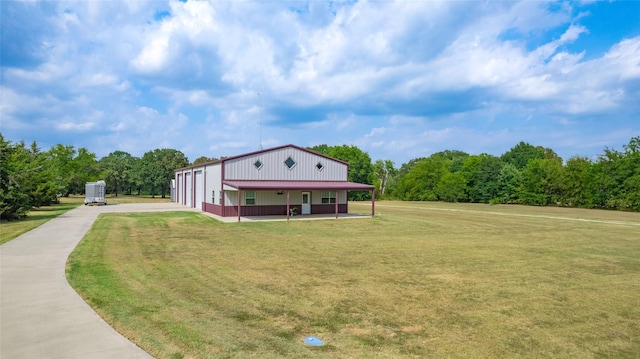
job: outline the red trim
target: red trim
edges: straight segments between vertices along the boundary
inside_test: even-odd
[[[221,184],[221,189],[220,193],[221,199],[220,203],[223,209],[223,215],[224,217],[225,202],[225,195],[224,186],[222,182]],[[221,181],[224,181],[225,177],[225,164],[223,161],[221,164]]]
[[[237,193],[237,210],[238,222],[240,222],[241,216],[241,190],[238,190]]]
[[[286,204],[286,210],[287,220],[289,220],[290,214],[290,191],[287,191]]]
[[[372,211],[372,217],[375,217],[375,190],[372,190],[372,207],[371,205]]]
[[[201,205],[201,210],[204,210],[204,204],[206,201],[206,182],[207,168],[205,164],[203,171],[203,201]]]
[[[376,186],[343,181],[272,181],[266,180],[258,181],[236,180],[223,180],[223,185],[227,185],[234,188],[244,190],[337,190],[360,191],[365,191],[374,190]]]

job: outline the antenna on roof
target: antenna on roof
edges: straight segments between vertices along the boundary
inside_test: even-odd
[[[263,149],[262,142],[262,138],[261,119],[261,111],[262,113],[261,104],[261,95],[258,91],[259,101],[259,148],[257,149],[261,150]]]

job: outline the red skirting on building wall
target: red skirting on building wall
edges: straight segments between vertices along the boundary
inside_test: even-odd
[[[286,205],[252,205],[250,206],[241,206],[241,212],[242,216],[258,216],[281,215],[286,215],[287,213]],[[210,213],[223,217],[233,217],[238,215],[237,210],[237,206],[223,206],[204,202],[204,211]],[[335,204],[315,204],[311,206],[311,214],[335,214]],[[348,204],[338,204],[338,213],[348,213]],[[296,208],[296,212],[300,214],[301,210],[300,205],[290,205],[291,209]]]
[[[214,215],[223,216],[223,211],[224,207],[219,205],[203,202],[204,208],[202,209],[206,212],[214,214]]]

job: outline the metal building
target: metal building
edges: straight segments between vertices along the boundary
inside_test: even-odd
[[[174,201],[206,212],[225,217],[241,216],[331,214],[348,213],[347,191],[371,191],[372,199],[372,217],[374,213],[374,186],[348,182],[348,163],[304,148],[289,144],[179,169],[175,171]]]

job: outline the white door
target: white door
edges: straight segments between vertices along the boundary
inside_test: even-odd
[[[186,189],[185,198],[185,205],[189,207],[192,207],[193,192],[192,191],[193,189],[192,184],[193,186],[191,175],[191,173],[186,173],[185,176],[185,185]]]
[[[302,197],[301,214],[311,214],[311,193],[309,192],[302,192]]]
[[[203,171],[196,171],[195,174],[195,202],[193,207],[195,208],[202,209],[202,203],[204,200],[204,188],[203,175]]]

